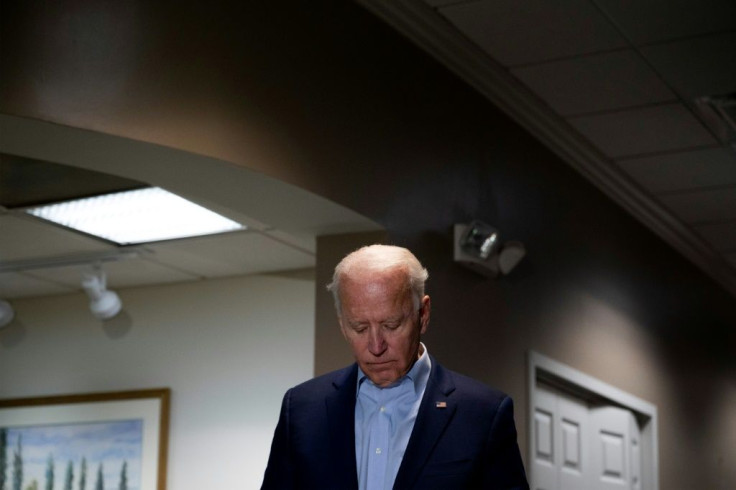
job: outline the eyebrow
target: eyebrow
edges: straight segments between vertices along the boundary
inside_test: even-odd
[[[391,317],[383,319],[376,321],[380,324],[391,323],[399,323],[403,322],[406,318],[410,318],[412,315],[403,315],[403,314],[395,317]],[[367,320],[348,320],[347,322],[349,326],[353,327],[365,324],[370,324],[371,322]]]

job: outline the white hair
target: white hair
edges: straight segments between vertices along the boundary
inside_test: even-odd
[[[378,272],[394,269],[404,269],[411,293],[415,311],[419,311],[425,288],[425,283],[428,277],[428,272],[414,255],[408,249],[396,246],[375,244],[373,245],[365,246],[345,256],[337,265],[334,270],[332,282],[327,285],[327,290],[332,293],[337,314],[341,316],[340,287],[341,278],[348,276],[356,270],[368,270]]]

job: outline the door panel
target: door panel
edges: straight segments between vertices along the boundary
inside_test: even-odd
[[[589,490],[588,478],[589,456],[589,435],[588,406],[583,402],[560,392],[557,398],[558,405],[559,423],[557,427],[560,459],[558,463],[560,490]]]
[[[633,490],[632,481],[632,467],[633,457],[632,453],[631,420],[633,416],[629,411],[621,408],[608,406],[590,409],[590,418],[592,429],[592,440],[591,447],[593,480],[591,486],[592,490]]]
[[[555,452],[555,439],[554,429],[556,417],[557,395],[551,390],[538,384],[536,395],[536,405],[534,409],[534,455],[532,463],[534,477],[533,490],[561,490],[559,483],[558,472],[555,462],[557,458]]]
[[[641,434],[637,421],[630,411],[613,406],[591,407],[584,401],[550,386],[537,382],[535,392],[533,439],[534,450],[531,470],[533,490],[641,490]]]

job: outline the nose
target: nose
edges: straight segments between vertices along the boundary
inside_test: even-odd
[[[382,333],[380,327],[376,328],[374,327],[370,329],[369,346],[369,350],[371,354],[375,356],[379,356],[385,352],[386,348],[386,343]]]

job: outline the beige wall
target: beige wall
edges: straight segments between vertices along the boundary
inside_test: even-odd
[[[0,336],[0,399],[59,394],[102,392],[165,387],[171,388],[168,488],[179,490],[211,488],[260,489],[260,485],[283,394],[286,389],[311,377],[314,360],[314,282],[312,278],[277,276],[247,276],[164,286],[119,289],[124,311],[116,318],[103,323],[91,317],[84,294],[13,300],[17,318]],[[56,471],[59,484],[66,462],[58,461]]]
[[[356,210],[386,227],[389,241],[412,248],[429,269],[434,312],[426,340],[431,351],[445,365],[508,391],[516,399],[517,421],[526,420],[525,354],[530,348],[590,374],[657,405],[660,411],[661,489],[736,488],[734,430],[736,353],[736,301],[606,198],[478,94],[352,2],[181,2],[47,1],[40,9],[30,2],[3,1],[1,21],[5,42],[16,49],[3,51],[0,112],[137,138],[220,158],[286,180]],[[500,228],[504,239],[522,239],[529,255],[509,277],[494,282],[452,265],[452,224],[480,218]],[[320,307],[317,318],[318,371],[344,363],[347,357],[334,340],[334,312]],[[327,274],[337,257],[318,257],[318,277]],[[526,448],[526,426],[519,424],[522,448]]]

